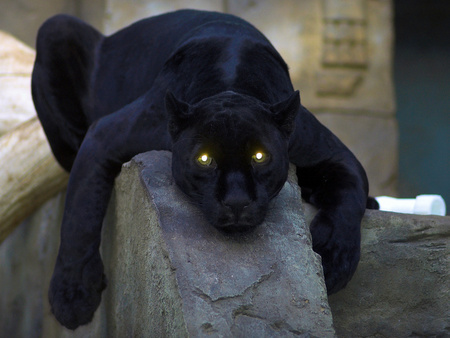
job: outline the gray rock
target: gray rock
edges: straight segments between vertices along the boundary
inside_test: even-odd
[[[361,260],[354,276],[345,289],[329,298],[336,331],[338,337],[450,337],[450,217],[411,215],[367,210],[362,223],[362,247]],[[306,205],[306,216],[309,221],[314,213],[309,205]]]
[[[273,202],[264,224],[250,234],[230,236],[218,231],[208,224],[202,213],[175,187],[171,174],[171,154],[167,152],[152,152],[136,156],[131,163],[126,165],[116,181],[114,200],[104,237],[104,255],[110,282],[105,297],[109,301],[107,318],[109,328],[109,335],[124,336],[131,332],[138,335],[165,336],[246,336],[279,336],[310,335],[323,337],[334,336],[331,315],[322,278],[320,259],[311,249],[311,239],[302,215],[300,191],[295,181],[288,181],[278,197]]]
[[[50,312],[47,296],[48,287],[58,248],[59,228],[64,200],[62,195],[47,204],[5,240],[0,247],[0,336],[53,337],[97,337],[230,336],[334,336],[331,313],[326,296],[319,257],[311,251],[311,240],[301,209],[300,193],[293,173],[278,197],[271,206],[266,222],[252,234],[237,236],[226,236],[209,225],[200,211],[174,185],[170,170],[171,154],[167,152],[151,152],[136,157],[132,162],[125,164],[115,184],[115,189],[105,221],[101,248],[109,284],[103,295],[102,302],[91,323],[72,332],[59,325]]]
[[[294,311],[319,312],[313,319],[324,321],[324,329],[329,328],[328,309],[325,300],[323,309],[306,296],[298,296],[308,285],[287,285],[285,280],[276,281],[278,274],[284,273],[293,279],[306,277],[299,275],[303,268],[312,273],[317,269],[316,261],[298,268],[294,264],[304,264],[289,255],[275,261],[269,255],[281,255],[282,231],[288,236],[298,233],[292,247],[305,251],[311,239],[301,224],[302,214],[293,213],[292,220],[296,225],[289,229],[274,226],[280,221],[269,217],[267,223],[253,236],[238,240],[222,236],[206,225],[202,226],[202,214],[195,209],[179,224],[171,227],[163,221],[192,209],[189,200],[175,189],[167,171],[147,167],[146,155],[139,155],[135,164],[127,164],[118,180],[105,224],[102,253],[110,282],[93,322],[72,332],[62,328],[50,313],[47,297],[48,285],[57,253],[60,224],[64,202],[63,193],[50,201],[12,233],[0,246],[0,337],[69,337],[162,336],[164,332],[178,332],[180,337],[198,329],[200,335],[219,336],[218,328],[227,327],[233,335],[239,327],[243,336],[252,336],[255,331],[261,336],[271,336],[274,330],[280,334],[292,335]],[[449,253],[450,217],[406,215],[375,211],[367,211],[362,224],[362,258],[354,277],[347,288],[329,298],[338,337],[450,337]],[[287,208],[297,208],[298,193],[295,184],[291,180],[273,206],[284,202]],[[279,297],[280,292],[300,292],[290,299],[288,306],[274,310],[273,299]],[[172,192],[166,194],[166,206],[157,208],[158,194],[165,189]],[[168,154],[153,154],[162,162],[155,167],[168,165]],[[257,241],[263,241],[265,253],[243,247],[254,246]],[[304,203],[307,225],[314,214],[312,207]],[[206,250],[212,250],[223,253],[216,264]],[[191,319],[196,311],[206,314],[203,321]],[[189,242],[196,256],[186,256],[190,249],[182,247]],[[205,260],[195,267],[193,258]],[[172,252],[178,247],[185,250],[176,255]],[[189,308],[184,299],[196,301]],[[244,275],[242,266],[245,260],[248,273]],[[261,264],[248,258],[261,257]],[[237,264],[236,273],[231,272],[232,264]],[[234,254],[223,249],[233,246]],[[192,285],[182,284],[191,277]],[[143,185],[152,186],[150,191],[143,189]],[[273,238],[260,238],[263,233]],[[160,330],[150,331],[149,327],[156,327]],[[195,229],[190,229],[187,224],[194,224]],[[213,243],[206,241],[209,235]],[[226,307],[234,311],[226,313]]]

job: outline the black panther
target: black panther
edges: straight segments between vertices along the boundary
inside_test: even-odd
[[[154,150],[172,150],[172,171],[175,182],[198,206],[212,225],[221,231],[232,232],[248,231],[262,223],[269,203],[279,192],[286,180],[290,161],[295,166],[303,197],[319,209],[311,224],[313,249],[321,255],[328,294],[335,293],[346,285],[356,269],[360,254],[360,225],[366,206],[373,206],[373,199],[368,198],[368,182],[364,169],[352,153],[300,103],[299,91],[294,91],[286,64],[268,40],[248,22],[231,15],[204,11],[182,10],[142,20],[110,36],[106,37],[84,22],[66,15],[58,15],[47,20],[38,31],[35,63],[32,78],[32,95],[37,112],[56,159],[70,174],[62,226],[60,247],[49,291],[49,300],[54,314],[60,323],[72,330],[90,321],[101,300],[101,293],[107,284],[99,251],[102,222],[115,179],[123,164],[139,153]]]

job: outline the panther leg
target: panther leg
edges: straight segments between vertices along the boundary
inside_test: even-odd
[[[360,257],[360,241],[361,237],[360,224],[366,206],[367,194],[365,188],[364,176],[355,175],[354,169],[345,165],[352,160],[350,159],[339,161],[327,161],[310,168],[297,168],[297,174],[301,179],[300,184],[313,183],[308,201],[319,209],[310,226],[313,243],[313,248],[321,257],[328,294],[332,294],[343,288],[351,278],[355,271]]]
[[[317,208],[318,212],[312,221],[310,227],[314,251],[321,255],[326,285],[329,294],[335,293],[344,287],[354,274],[360,258],[360,239],[361,235],[360,226],[368,201],[368,182],[364,169],[356,158],[344,144],[315,118],[306,108],[301,107],[296,119],[296,125],[290,140],[289,150],[290,160],[297,166],[297,175],[299,184],[304,192],[303,197]]]
[[[147,100],[140,98],[116,112],[106,116],[93,123],[87,132],[73,165],[68,185],[65,209],[61,229],[61,239],[59,251],[49,291],[49,298],[53,313],[60,323],[71,329],[87,323],[91,320],[101,300],[102,291],[106,285],[102,262],[99,251],[102,225],[114,182],[115,176],[119,173],[122,163],[128,161],[136,154],[151,150],[170,150],[170,141],[165,122],[161,120],[161,116],[153,111],[152,99]]]
[[[32,94],[37,113],[48,139],[55,157],[65,170],[70,171],[77,152],[91,122],[89,116],[89,92],[92,85],[97,48],[104,37],[94,29],[78,19],[64,15],[59,15],[49,19],[43,24],[38,33],[36,45],[36,58],[32,76]]]

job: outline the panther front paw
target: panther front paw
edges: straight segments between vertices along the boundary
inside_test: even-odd
[[[87,324],[92,320],[93,316],[101,301],[101,294],[106,286],[106,281],[100,256],[96,257],[92,257],[83,267],[76,266],[66,267],[61,268],[61,264],[57,264],[50,284],[49,293],[49,300],[52,312],[58,321],[63,325],[71,330],[75,330],[78,326]]]
[[[349,217],[342,219],[336,214],[320,211],[313,220],[311,224],[311,233],[313,241],[313,250],[321,256],[323,269],[327,291],[329,295],[333,294],[345,287],[352,277],[357,267],[360,257],[360,225],[358,220],[353,220]]]

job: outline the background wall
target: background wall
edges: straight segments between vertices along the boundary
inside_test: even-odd
[[[400,171],[399,180],[399,195],[404,196],[412,196],[425,193],[436,193],[442,195],[447,204],[447,215],[449,215],[450,203],[450,20],[450,2],[438,0],[411,0],[407,1],[397,0],[395,4],[395,23],[396,35],[394,71],[397,101],[397,116],[399,123],[399,167]]]
[[[0,0],[0,29],[8,32],[29,45],[34,48],[36,33],[41,24],[50,16],[60,13],[65,13],[77,16],[87,21],[100,29],[102,28],[102,21],[104,17],[105,0],[48,0],[44,1],[24,0]]]
[[[268,36],[289,65],[294,86],[301,91],[302,102],[352,150],[360,160],[368,173],[372,195],[397,195],[397,125],[392,74],[393,15],[392,0],[280,0],[275,2],[267,0],[116,0],[51,0],[38,6],[34,0],[0,0],[0,29],[4,29],[33,46],[38,27],[49,16],[61,12],[75,15],[89,22],[103,32],[109,34],[138,19],[185,7],[221,11],[238,15],[251,22]]]

